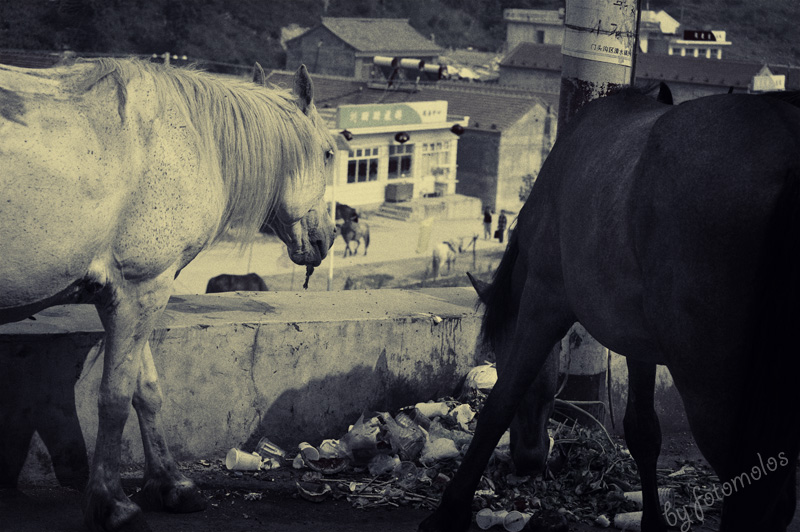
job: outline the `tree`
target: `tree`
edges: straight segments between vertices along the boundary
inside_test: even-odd
[[[529,196],[538,175],[538,174],[527,174],[521,177],[522,183],[519,190],[519,195],[520,201],[525,202]]]

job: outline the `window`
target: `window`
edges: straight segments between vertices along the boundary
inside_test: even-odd
[[[545,32],[537,29],[536,33],[535,42],[539,44],[543,44],[545,41]]]
[[[378,170],[378,148],[367,148],[361,149],[350,150],[348,164],[347,183],[358,183],[377,180]]]
[[[411,177],[412,173],[413,145],[402,144],[404,145],[393,145],[389,147],[388,178],[393,179],[404,177]]]
[[[449,176],[452,158],[451,145],[451,141],[423,143],[421,149],[421,171],[422,175],[432,175],[443,178]]]

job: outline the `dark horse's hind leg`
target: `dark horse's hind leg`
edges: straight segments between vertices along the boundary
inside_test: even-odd
[[[656,365],[627,358],[628,376],[628,398],[625,416],[623,421],[626,442],[637,465],[641,482],[643,506],[643,516],[641,526],[642,532],[666,532],[667,528],[658,497],[656,471],[662,440],[659,422],[654,406],[654,393],[656,374]]]

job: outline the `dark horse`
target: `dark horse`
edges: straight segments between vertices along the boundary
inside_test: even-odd
[[[207,284],[206,293],[220,293],[238,291],[267,291],[268,288],[262,277],[255,273],[250,273],[245,275],[223,274],[210,278]]]
[[[335,209],[335,219],[337,220],[341,219],[345,222],[352,220],[358,223],[358,214],[356,210],[348,205],[337,202]]]
[[[351,255],[356,256],[361,240],[364,242],[364,255],[366,255],[370,242],[370,235],[369,226],[366,222],[349,220],[341,225],[340,231],[345,243],[344,257]],[[350,242],[355,242],[355,249],[351,249]]]
[[[630,90],[589,103],[562,131],[538,178],[491,285],[481,294],[486,306],[481,335],[496,351],[499,379],[485,405],[472,442],[437,511],[419,526],[423,531],[464,531],[469,527],[473,493],[502,431],[512,425],[512,452],[517,468],[525,472],[542,470],[546,453],[543,425],[553,405],[556,356],[550,350],[578,321],[603,345],[627,357],[630,394],[624,425],[628,444],[640,472],[644,497],[643,531],[666,531],[656,492],[656,463],[662,440],[653,402],[656,363],[667,365],[682,398],[695,440],[722,483],[716,494],[724,497],[721,531],[785,531],[795,511],[795,471],[800,440],[800,411],[795,388],[800,365],[795,338],[800,307],[800,94],[724,95],[702,98],[672,107]]]

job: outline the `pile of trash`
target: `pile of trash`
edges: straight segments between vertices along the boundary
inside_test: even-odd
[[[297,454],[289,454],[266,438],[262,438],[253,454],[232,448],[225,459],[228,470],[268,470],[287,466],[303,472],[296,484],[298,496],[318,503],[329,498],[345,499],[358,508],[411,506],[433,510],[458,467],[474,434],[475,425],[488,392],[497,380],[494,365],[486,364],[472,369],[465,382],[464,392],[459,399],[449,397],[433,402],[420,403],[401,409],[393,415],[387,412],[364,413],[339,439],[326,439],[315,446],[305,442],[299,443]],[[641,517],[641,493],[637,491],[639,480],[635,465],[628,451],[601,427],[586,427],[561,415],[562,422],[550,421],[551,448],[545,473],[539,477],[516,476],[511,459],[508,430],[501,439],[475,493],[473,508],[477,512],[476,521],[483,530],[499,525],[510,531],[522,530],[528,523],[546,523],[550,530],[567,529],[569,521],[634,530]],[[659,479],[659,486],[668,485],[658,493],[675,508],[689,505],[693,484],[709,484],[715,479],[705,468],[687,466],[692,473],[684,485],[677,474]]]

